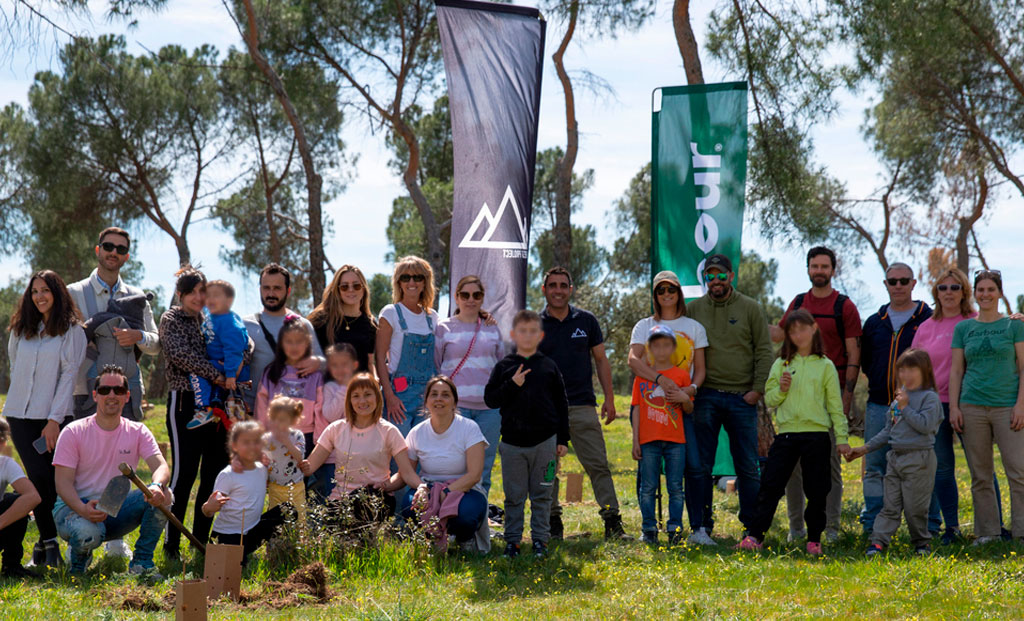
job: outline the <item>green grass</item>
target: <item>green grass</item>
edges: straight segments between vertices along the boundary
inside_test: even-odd
[[[865,561],[856,516],[860,503],[860,462],[843,465],[846,484],[842,539],[819,559],[807,558],[799,544],[785,543],[786,526],[784,502],[767,541],[767,550],[756,554],[736,552],[724,544],[713,550],[665,547],[653,550],[638,543],[606,543],[598,536],[604,533],[588,483],[584,487],[584,503],[565,506],[566,534],[590,532],[590,537],[572,538],[555,547],[550,558],[538,562],[526,557],[510,563],[496,549],[485,559],[433,558],[406,544],[386,545],[346,557],[331,567],[334,598],[329,605],[250,610],[220,603],[210,610],[210,619],[289,619],[338,618],[373,619],[500,618],[504,619],[568,617],[607,618],[780,618],[784,617],[855,618],[1021,618],[1024,614],[1024,546],[1000,543],[976,550],[965,545],[941,547],[929,558],[914,558],[903,528],[886,557]],[[107,560],[100,553],[84,581],[58,575],[34,583],[0,581],[0,608],[4,619],[165,619],[169,613],[130,612],[113,608],[126,588],[136,582],[124,575],[124,564]],[[626,525],[631,533],[638,534],[640,518],[635,495],[635,465],[631,458],[628,422],[623,418],[607,427],[608,450]],[[734,544],[741,528],[735,516],[737,496],[715,492],[717,531]],[[246,571],[243,589],[258,589],[263,582],[285,577],[258,557]],[[958,465],[962,520],[970,533],[971,506],[968,477],[961,455]],[[163,407],[156,408],[146,420],[159,439],[166,442]],[[158,547],[157,565],[168,575],[181,576],[181,564],[163,561]],[[500,463],[496,464],[491,502],[502,502]],[[151,589],[158,598],[173,588],[173,579]],[[185,571],[201,576],[201,562],[191,557]],[[563,471],[583,471],[572,456],[563,462]],[[616,400],[619,412],[626,412],[626,399]],[[1009,519],[1008,495],[1004,486],[1005,512]],[[36,541],[33,526],[27,540]]]

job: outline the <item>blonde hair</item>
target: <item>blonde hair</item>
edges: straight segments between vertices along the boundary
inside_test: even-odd
[[[965,318],[970,316],[974,311],[972,299],[972,288],[966,274],[962,271],[955,267],[951,267],[938,275],[932,286],[932,292],[934,304],[933,310],[932,319],[936,321],[940,321],[944,318],[939,298],[938,286],[941,281],[950,278],[954,279],[961,287],[960,315]]]
[[[286,396],[278,395],[270,403],[268,409],[268,419],[272,419],[279,414],[284,414],[288,416],[292,423],[302,418],[303,409],[303,405],[301,401]]]
[[[316,327],[326,326],[328,344],[333,344],[336,333],[344,321],[343,303],[340,292],[340,286],[343,276],[350,272],[355,274],[362,287],[362,298],[359,304],[361,314],[367,316],[372,324],[376,325],[376,320],[371,311],[370,302],[370,290],[365,276],[357,266],[347,264],[340,267],[335,273],[329,286],[324,290],[321,301],[308,316],[309,321]]]
[[[345,403],[345,419],[350,425],[355,423],[356,415],[352,402],[352,396],[355,390],[364,389],[371,389],[374,393],[376,404],[372,417],[374,425],[381,419],[383,412],[383,407],[384,401],[380,386],[377,380],[372,377],[369,373],[364,372],[357,374],[350,380],[346,390]],[[406,415],[411,415],[411,412]]]
[[[432,308],[436,292],[434,282],[433,270],[427,261],[419,257],[410,255],[399,259],[395,266],[392,278],[393,296],[393,303],[397,304],[402,301],[403,295],[399,280],[403,274],[420,275],[425,277],[424,287],[420,295],[419,302],[425,310]]]

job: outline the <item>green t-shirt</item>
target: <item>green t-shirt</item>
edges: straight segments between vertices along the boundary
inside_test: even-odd
[[[1024,342],[1024,322],[1003,318],[994,322],[984,323],[974,319],[966,319],[955,326],[952,349],[964,349],[965,369],[959,402],[988,407],[1013,407],[1017,400],[1019,381],[1015,348],[1015,343]]]

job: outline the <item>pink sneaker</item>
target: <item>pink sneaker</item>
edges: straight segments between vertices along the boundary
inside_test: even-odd
[[[735,549],[740,550],[747,550],[751,551],[755,550],[759,550],[763,548],[763,544],[759,542],[752,536],[747,535],[740,543],[735,546]]]
[[[820,542],[808,542],[806,545],[806,550],[809,555],[816,556],[822,555],[822,546]]]

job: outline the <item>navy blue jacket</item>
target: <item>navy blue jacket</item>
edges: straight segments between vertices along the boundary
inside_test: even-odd
[[[899,376],[896,371],[896,361],[900,354],[911,346],[918,327],[932,315],[932,310],[925,302],[915,302],[916,306],[913,314],[897,333],[894,333],[888,314],[888,304],[882,306],[878,312],[868,317],[864,324],[861,347],[861,367],[869,382],[869,391],[868,402],[887,406],[894,400]]]

